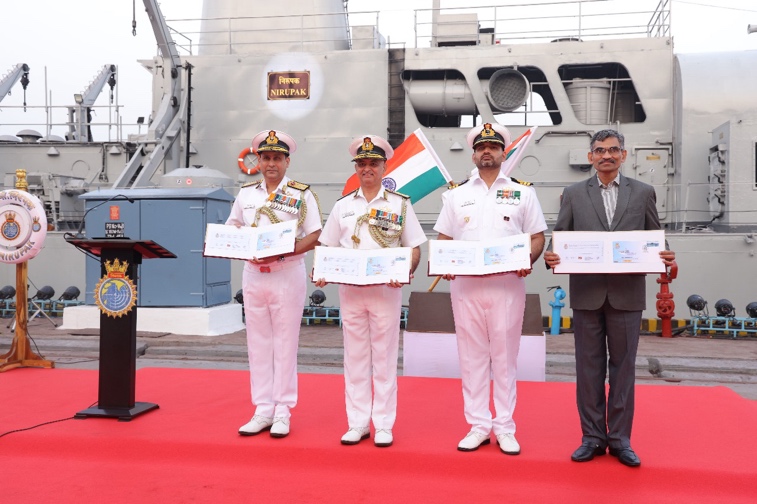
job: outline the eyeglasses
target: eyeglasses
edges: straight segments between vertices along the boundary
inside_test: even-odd
[[[592,149],[591,152],[595,155],[602,156],[609,152],[613,156],[617,156],[622,150],[619,146],[614,146],[609,148],[599,147]]]

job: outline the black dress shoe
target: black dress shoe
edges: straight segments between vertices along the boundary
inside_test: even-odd
[[[610,455],[617,457],[620,462],[625,465],[631,467],[638,467],[641,463],[639,458],[631,448],[620,448],[616,449],[611,447],[609,451]]]
[[[571,457],[571,460],[577,462],[584,462],[591,461],[596,456],[600,456],[605,454],[606,448],[592,442],[586,441],[577,449],[574,452]]]

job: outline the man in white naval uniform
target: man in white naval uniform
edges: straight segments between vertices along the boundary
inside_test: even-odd
[[[344,337],[344,364],[346,408],[349,429],[340,440],[342,444],[353,445],[369,437],[371,419],[375,428],[374,442],[376,446],[387,447],[393,443],[392,429],[396,418],[397,394],[397,367],[402,299],[401,284],[395,280],[387,284],[365,286],[339,285],[340,310]],[[324,246],[364,249],[376,249],[384,247],[412,247],[411,278],[420,260],[420,245],[427,240],[408,198],[383,187],[382,182],[387,160],[393,155],[393,150],[386,140],[374,135],[366,135],[353,141],[349,148],[361,187],[337,201],[326,222],[320,241]],[[322,287],[326,282],[319,278],[315,284]],[[373,383],[373,395],[371,391],[371,376]]]
[[[243,273],[243,290],[252,402],[256,408],[252,420],[238,429],[241,436],[252,436],[269,429],[272,437],[286,437],[290,429],[290,409],[297,404],[297,354],[302,312],[306,297],[306,278],[304,254],[316,246],[322,228],[320,208],[316,196],[307,185],[290,179],[285,175],[290,162],[289,154],[296,151],[296,142],[283,131],[265,130],[256,135],[251,142],[257,149],[262,180],[245,184],[237,196],[226,224],[240,226],[267,226],[275,223],[297,219],[298,225],[294,252],[282,255],[247,261]]]
[[[519,455],[520,447],[516,439],[513,417],[516,401],[516,370],[525,306],[525,277],[531,272],[531,268],[503,274],[457,277],[445,274],[444,279],[449,280],[461,371],[465,416],[472,429],[458,444],[459,451],[473,451],[490,442],[490,431],[494,431],[501,451],[509,455]],[[439,233],[439,240],[450,239],[472,241],[527,233],[531,235],[531,265],[539,258],[544,246],[544,232],[547,226],[534,190],[530,185],[508,177],[501,170],[505,148],[510,142],[510,134],[503,126],[488,123],[471,129],[467,136],[468,145],[473,149],[472,159],[477,168],[469,179],[444,194],[442,209],[434,229]],[[490,412],[490,377],[493,377],[495,417]]]

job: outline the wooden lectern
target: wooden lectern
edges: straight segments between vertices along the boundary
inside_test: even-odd
[[[128,239],[106,238],[96,239],[71,239],[67,241],[86,253],[99,257],[101,262],[101,279],[95,290],[95,299],[101,310],[100,319],[99,388],[97,405],[76,413],[74,418],[103,417],[117,418],[121,421],[128,421],[135,417],[158,407],[155,403],[135,402],[137,312],[135,284],[142,259],[163,258],[175,258],[175,255],[153,241],[136,241]]]

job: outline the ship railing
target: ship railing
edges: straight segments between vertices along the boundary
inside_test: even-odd
[[[171,34],[177,49],[180,54],[187,54],[192,55],[194,50],[194,46],[193,41],[187,34],[182,33],[171,27],[168,27]]]
[[[85,138],[74,138],[71,132],[77,129],[81,131],[91,130],[92,134],[92,141],[103,142],[120,142],[125,138],[124,130],[141,132],[144,122],[128,123],[124,121],[123,112],[124,106],[118,104],[96,105],[88,107],[81,107],[80,120],[73,120],[69,114],[72,109],[77,109],[79,105],[30,105],[4,105],[2,110],[26,109],[26,116],[30,118],[22,123],[0,121],[0,135],[16,135],[17,128],[33,129],[39,132],[42,137],[41,141],[51,142],[50,138],[56,136],[60,137],[69,142],[88,142]],[[92,109],[93,118],[108,117],[103,120],[86,120],[86,108]]]
[[[671,13],[671,4],[672,0],[659,0],[659,3],[648,24],[648,37],[666,37],[670,35]]]
[[[183,41],[176,44],[182,53],[192,55],[197,53],[220,54],[230,54],[250,52],[274,52],[278,50],[312,50],[324,47],[342,48],[347,49],[351,48],[351,36],[348,15],[343,12],[288,16],[252,16],[168,19],[171,32]],[[372,12],[373,24],[377,25],[378,12]]]
[[[196,53],[221,54],[272,52],[287,50],[351,49],[377,47],[382,27],[391,26],[394,36],[381,41],[382,46],[402,46],[425,47],[451,45],[486,45],[617,38],[670,37],[672,0],[641,0],[631,3],[625,0],[584,0],[566,1],[549,0],[544,2],[511,4],[504,6],[473,6],[432,9],[324,13],[292,16],[259,16],[169,19],[170,29],[182,53],[192,55]],[[366,27],[373,30],[357,30]]]
[[[633,10],[626,10],[630,2],[617,0],[578,0],[571,2],[550,2],[511,4],[504,6],[475,6],[435,9],[419,9],[415,11],[415,46],[476,45],[508,44],[578,40],[621,38],[666,37],[670,35],[670,0],[639,0],[633,4]]]

